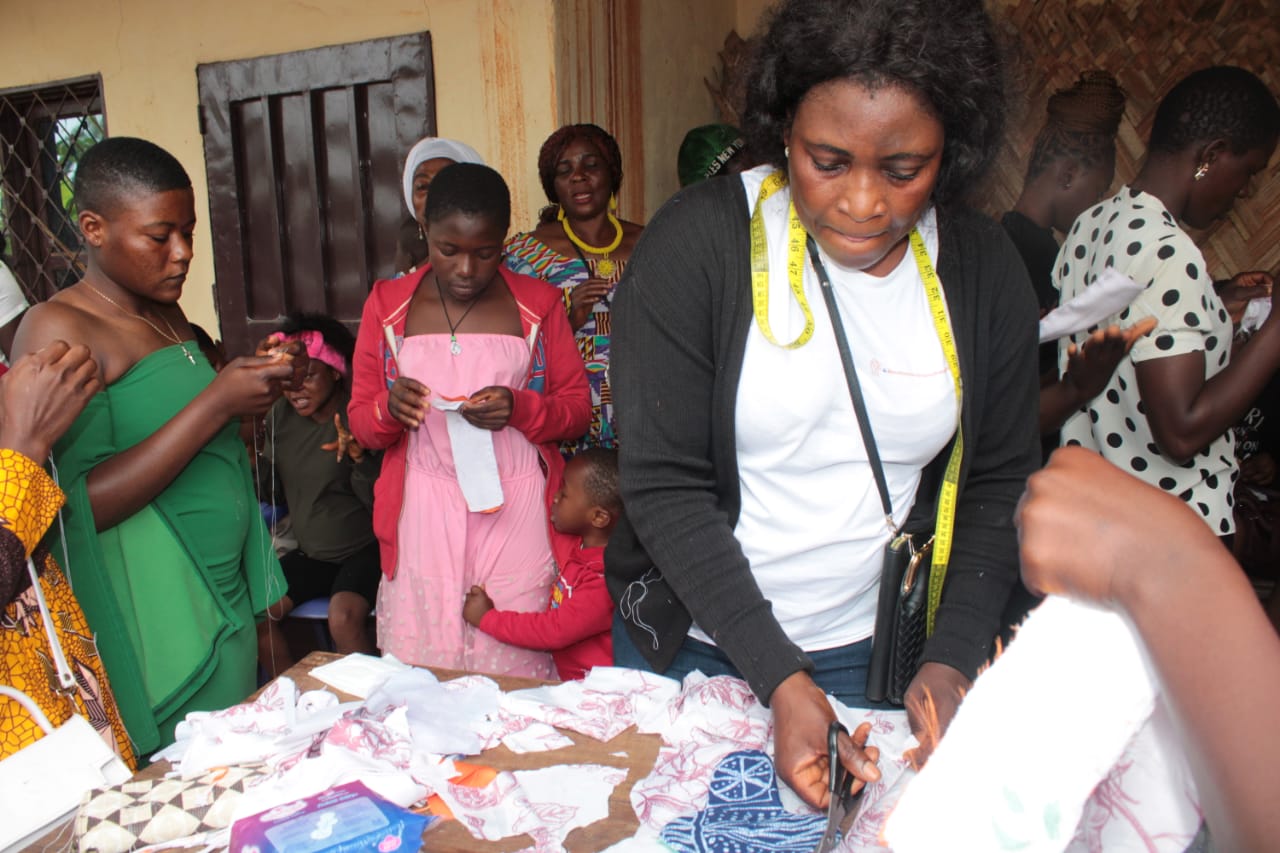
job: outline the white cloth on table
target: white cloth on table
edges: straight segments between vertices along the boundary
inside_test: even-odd
[[[310,674],[335,689],[363,699],[395,673],[412,669],[409,665],[401,662],[392,655],[388,654],[378,657],[354,652],[332,662],[314,668]]]

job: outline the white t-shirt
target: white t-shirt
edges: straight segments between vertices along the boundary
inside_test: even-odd
[[[806,345],[792,351],[769,343],[753,320],[748,336],[736,403],[735,426],[742,505],[735,532],[756,580],[788,637],[811,652],[864,640],[873,633],[882,555],[889,531],[853,409],[837,346],[816,273],[805,263],[804,290],[814,316],[816,333]],[[910,250],[895,270],[883,278],[841,268],[823,254],[822,258],[833,285],[887,481],[897,524],[910,512],[922,468],[940,452],[955,431],[958,413],[953,384],[930,313],[927,295]],[[782,189],[765,202],[764,216],[770,256],[769,319],[775,338],[786,344],[803,330],[803,315],[786,279],[789,189]],[[937,220],[931,208],[918,224],[930,255],[937,261]],[[743,173],[744,188],[752,209],[769,166]],[[709,643],[709,638],[695,626],[690,635]]]

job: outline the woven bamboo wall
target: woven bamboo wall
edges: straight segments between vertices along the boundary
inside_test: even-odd
[[[1023,90],[1015,94],[1008,143],[991,172],[987,211],[996,215],[1010,208],[1019,194],[1032,141],[1043,120],[1045,101],[1055,89],[1073,84],[1080,70],[1094,67],[1113,72],[1129,96],[1117,143],[1116,186],[1137,174],[1158,100],[1179,78],[1198,68],[1216,64],[1236,64],[1259,74],[1275,93],[1280,93],[1280,0],[1013,0],[998,0],[991,11],[1020,46],[1015,79]],[[1238,202],[1230,217],[1208,230],[1194,234],[1216,278],[1249,269],[1280,271],[1280,157],[1274,157],[1268,169],[1255,179],[1255,196]]]

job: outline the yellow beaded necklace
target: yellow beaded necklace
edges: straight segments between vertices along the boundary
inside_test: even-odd
[[[578,248],[589,253],[602,256],[596,265],[596,272],[601,278],[608,279],[616,272],[616,263],[608,256],[619,247],[623,239],[624,233],[622,225],[611,211],[607,212],[608,221],[615,227],[615,237],[607,246],[599,247],[590,245],[577,236],[572,229],[562,207],[558,214],[558,219],[568,239]]]

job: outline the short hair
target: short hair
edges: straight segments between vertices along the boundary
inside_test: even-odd
[[[538,160],[538,171],[541,183],[548,200],[553,206],[560,204],[555,189],[555,181],[557,164],[566,149],[575,141],[584,140],[596,147],[609,170],[611,192],[616,193],[620,188],[623,176],[621,156],[616,139],[602,128],[594,124],[573,124],[563,126],[550,135],[540,149]]]
[[[95,144],[79,159],[74,180],[74,197],[78,210],[110,214],[124,195],[144,191],[152,194],[192,187],[190,177],[177,159],[163,148],[147,140],[131,137],[111,137]]]
[[[872,88],[900,86],[919,95],[944,127],[944,146],[933,198],[942,203],[963,197],[991,163],[1001,141],[1007,109],[1005,93],[1005,62],[990,20],[977,0],[783,0],[767,18],[748,80],[744,128],[754,158],[785,169],[783,134],[790,126],[800,102],[815,87],[834,80],[853,80]]]
[[[327,314],[297,311],[290,313],[283,322],[279,330],[289,337],[305,331],[314,331],[319,332],[326,344],[344,358],[349,370],[353,360],[356,339],[343,323]]]
[[[507,230],[511,221],[511,202],[509,189],[503,177],[495,170],[485,165],[470,163],[455,163],[444,168],[433,178],[424,213],[427,224],[439,222],[451,215],[460,214],[470,217],[482,217]]]
[[[1057,160],[1067,158],[1077,162],[1086,169],[1094,168],[1106,160],[1115,161],[1115,140],[1126,104],[1126,96],[1111,73],[1099,70],[1081,72],[1075,84],[1068,88],[1057,90],[1048,100],[1046,122],[1035,139],[1027,171],[1027,180],[1038,176]]]
[[[1152,151],[1173,153],[1220,138],[1226,140],[1235,154],[1273,145],[1280,134],[1280,106],[1264,82],[1251,72],[1235,66],[1214,66],[1193,72],[1179,82],[1167,93],[1158,106],[1151,132],[1149,146]]]
[[[622,510],[618,457],[617,450],[595,447],[579,451],[570,461],[581,461],[585,468],[584,487],[588,498],[593,505],[602,507],[616,515],[620,514]]]

